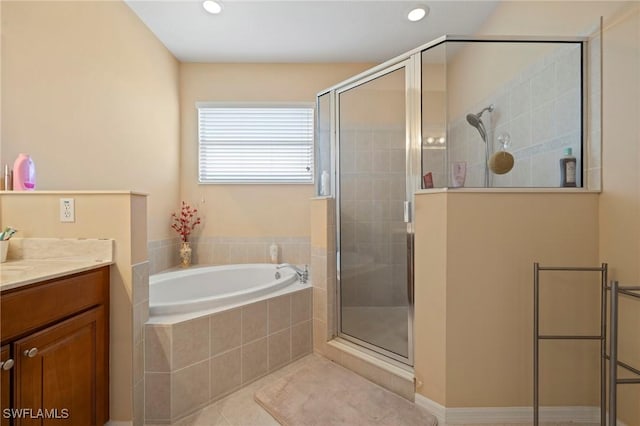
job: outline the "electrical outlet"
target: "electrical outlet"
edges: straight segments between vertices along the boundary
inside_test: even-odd
[[[60,217],[60,222],[75,222],[75,203],[73,198],[60,198],[60,209],[59,213]]]

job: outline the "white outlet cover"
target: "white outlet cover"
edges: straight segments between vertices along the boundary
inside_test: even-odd
[[[59,201],[60,201],[59,210],[60,222],[75,222],[75,203],[73,198],[60,198]]]

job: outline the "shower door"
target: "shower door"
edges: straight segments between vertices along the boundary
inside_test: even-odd
[[[412,260],[409,198],[413,193],[408,190],[410,157],[409,127],[407,123],[408,61],[406,61],[337,90],[337,205],[339,308],[339,336],[406,364],[412,364],[411,277]]]

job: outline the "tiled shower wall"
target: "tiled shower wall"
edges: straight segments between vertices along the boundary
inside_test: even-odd
[[[193,264],[209,264],[214,265],[252,263],[270,263],[269,247],[275,243],[278,247],[278,263],[289,263],[301,265],[310,263],[310,245],[308,237],[194,237],[191,241]],[[180,242],[179,238],[151,241],[148,244],[151,275],[176,266],[180,264],[179,253]]]
[[[353,128],[348,130],[341,130],[340,159],[341,245],[342,276],[344,284],[341,297],[344,306],[391,306],[404,304],[406,300],[406,225],[403,221],[403,204],[405,200],[406,171],[405,129],[391,128]]]
[[[511,136],[511,146],[506,149],[515,156],[515,165],[511,172],[504,175],[491,174],[493,187],[556,187],[560,185],[559,160],[563,155],[564,148],[571,147],[578,161],[577,167],[581,170],[580,157],[580,82],[578,76],[570,72],[580,67],[579,46],[565,45],[529,67],[490,96],[465,112],[475,113],[492,103],[496,106],[493,113],[484,113],[482,118],[493,140],[493,152],[502,149],[496,138],[502,133],[507,131]],[[484,185],[484,145],[477,130],[467,123],[465,114],[450,121],[447,140],[448,153],[443,149],[423,149],[424,172],[432,172],[435,187],[453,186],[447,162],[460,161],[467,161],[466,187],[480,187]],[[599,35],[595,34],[590,39],[588,45],[588,72],[586,78],[588,90],[586,139],[589,161],[586,167],[589,189],[600,190],[601,152],[601,43]]]
[[[560,183],[560,170],[559,161],[563,156],[564,148],[571,147],[578,162],[577,169],[581,171],[582,165],[580,161],[581,141],[580,79],[576,72],[580,67],[580,45],[572,44],[561,46],[525,69],[512,80],[501,86],[499,90],[467,111],[474,113],[493,103],[496,109],[491,113],[485,112],[482,118],[489,134],[489,140],[493,139],[493,152],[501,150],[497,137],[505,131],[511,135],[511,146],[506,149],[514,155],[515,163],[511,172],[503,175],[493,175],[493,187],[558,187]],[[466,187],[484,187],[484,144],[477,130],[466,121],[466,111],[463,116],[455,118],[450,122],[448,143],[449,153],[449,162],[467,161]]]

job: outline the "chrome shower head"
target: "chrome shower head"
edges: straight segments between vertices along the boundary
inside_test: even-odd
[[[469,124],[476,128],[480,134],[484,142],[486,143],[486,137],[487,139],[486,130],[482,121],[478,114],[467,114],[466,118]]]
[[[481,119],[482,114],[486,111],[492,112],[494,109],[494,105],[492,104],[487,107],[483,108],[479,113],[475,114],[467,114],[466,118],[469,124],[476,128],[480,134],[482,138],[485,143],[487,142],[487,133],[483,123]]]

